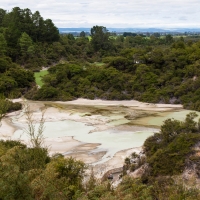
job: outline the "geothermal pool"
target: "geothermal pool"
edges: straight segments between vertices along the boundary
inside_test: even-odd
[[[123,152],[127,152],[131,149],[141,147],[146,139],[158,131],[164,120],[171,118],[179,120],[184,120],[187,114],[191,112],[190,110],[184,110],[181,105],[172,105],[150,104],[133,101],[121,101],[117,102],[82,100],[77,101],[67,102],[35,102],[29,101],[30,107],[33,114],[33,118],[37,123],[41,117],[42,110],[46,110],[44,116],[45,120],[44,141],[48,145],[51,155],[55,153],[61,153],[65,156],[71,156],[94,165],[107,163],[118,154],[123,158],[111,163],[111,167],[116,167],[115,164],[117,163],[123,164],[123,159],[127,155]],[[5,131],[11,127],[14,129],[13,134],[9,134],[9,139],[21,140],[28,144],[28,137],[24,130],[27,125],[24,114],[24,110],[9,116],[6,120],[10,121],[5,127],[0,129],[0,137],[4,137]],[[38,124],[35,124],[37,131]],[[196,113],[200,116],[199,112]]]
[[[98,164],[106,161],[113,157],[116,153],[123,150],[142,146],[145,140],[156,132],[158,131],[158,129],[148,128],[148,130],[142,131],[134,131],[136,132],[128,131],[121,131],[113,129],[109,129],[104,131],[90,133],[90,131],[94,129],[94,127],[86,125],[86,124],[69,120],[63,120],[65,121],[51,122],[45,122],[44,138],[49,138],[53,139],[60,138],[68,136],[72,136],[76,140],[80,141],[83,143],[94,143],[100,145],[90,153],[93,153],[103,151],[107,152],[102,159]],[[12,139],[17,139],[26,140],[28,139],[27,135],[22,129],[15,131],[14,135],[13,135]],[[23,125],[18,124],[23,130]],[[36,124],[36,131],[38,127]]]

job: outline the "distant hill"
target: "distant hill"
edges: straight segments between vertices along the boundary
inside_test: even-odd
[[[110,31],[108,32],[174,32],[172,33],[177,32],[183,33],[186,32],[200,32],[200,28],[172,28],[167,29],[153,28],[106,28]],[[86,32],[90,32],[90,29],[92,28],[83,28],[79,27],[81,28],[58,28],[60,33],[66,33],[79,32],[83,31]]]

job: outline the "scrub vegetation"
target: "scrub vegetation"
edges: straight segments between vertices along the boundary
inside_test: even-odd
[[[183,122],[173,119],[167,119],[161,127],[160,133],[157,133],[147,139],[144,144],[144,148],[146,153],[147,159],[148,164],[149,162],[150,169],[150,173],[152,176],[169,175],[175,175],[180,174],[184,171],[186,164],[190,162],[194,162],[198,163],[200,161],[200,157],[195,160],[194,161],[193,157],[198,151],[195,150],[194,147],[200,140],[200,121],[196,122],[193,120],[198,116],[194,112],[187,115],[185,121]]]

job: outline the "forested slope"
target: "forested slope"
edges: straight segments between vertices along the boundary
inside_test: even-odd
[[[102,59],[105,64],[101,66],[97,66],[93,64],[86,63],[81,63],[78,61],[73,61],[57,65],[49,69],[49,74],[43,79],[45,84],[35,95],[30,98],[44,100],[48,99],[67,100],[73,99],[81,97],[93,99],[97,98],[113,100],[134,99],[145,102],[160,103],[182,103],[186,109],[200,110],[199,92],[200,82],[199,76],[200,74],[200,42],[190,43],[188,44],[181,40],[177,40],[171,45],[164,48],[160,46],[138,47],[122,49],[116,56],[103,57]],[[50,96],[45,96],[45,93],[51,94]]]
[[[82,33],[76,38],[69,34],[59,34],[58,30],[50,19],[43,19],[39,12],[32,13],[29,9],[23,9],[16,7],[10,13],[0,8],[0,52],[1,56],[0,69],[0,92],[7,96],[11,93],[15,96],[23,95],[28,92],[27,98],[38,100],[70,100],[82,97],[92,99],[99,98],[112,100],[135,99],[141,101],[156,103],[182,103],[186,109],[200,110],[199,92],[200,81],[199,77],[200,73],[200,43],[198,37],[184,37],[174,38],[170,35],[161,36],[158,34],[153,34],[147,37],[143,34],[126,34],[117,36],[110,33],[104,26],[95,26],[91,28],[91,40]],[[42,88],[38,89],[34,82],[32,71],[38,71],[44,67],[50,67],[48,75],[44,77]],[[104,64],[96,65],[95,62],[100,62]],[[18,77],[23,75],[23,79]]]

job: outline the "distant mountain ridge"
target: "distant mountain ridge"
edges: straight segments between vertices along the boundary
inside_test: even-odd
[[[187,32],[200,32],[200,28],[168,28],[164,29],[158,28],[107,28],[109,32],[178,32],[182,33]],[[90,29],[92,28],[83,28],[79,27],[81,28],[58,28],[60,33],[66,33],[75,32],[79,32],[83,31],[86,32],[90,32]]]

